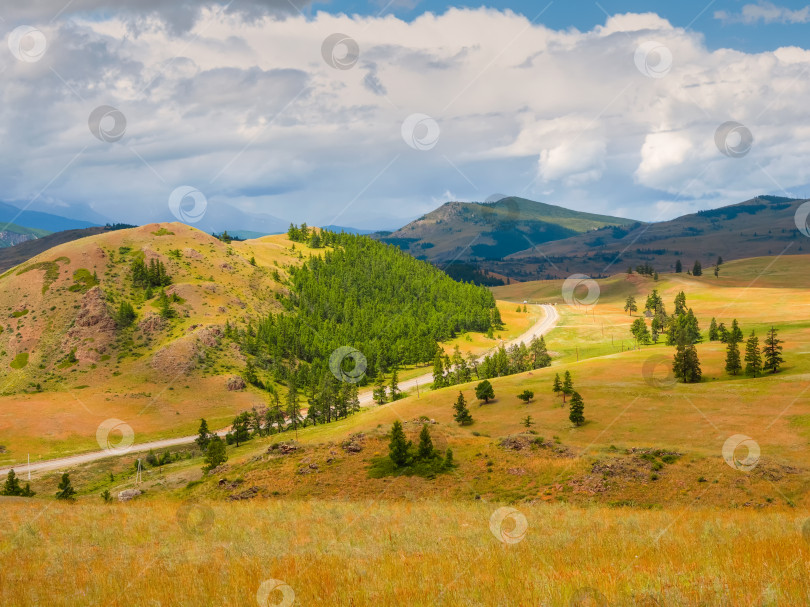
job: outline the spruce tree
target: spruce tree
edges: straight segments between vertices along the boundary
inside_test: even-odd
[[[630,294],[627,298],[625,304],[624,310],[630,313],[631,315],[638,310],[637,304],[634,295]]]
[[[399,389],[398,384],[398,371],[395,366],[392,371],[389,388],[390,390],[391,400],[395,401],[402,398],[402,394]]]
[[[710,324],[709,331],[709,336],[708,334],[709,341],[717,341],[720,336],[717,323],[715,318],[713,317]]]
[[[675,268],[675,272],[678,273],[682,273],[682,263],[680,259],[676,260]]]
[[[450,469],[454,467],[454,461],[452,449],[448,448],[445,452],[445,459],[443,465],[445,469]]]
[[[776,373],[784,361],[781,353],[782,349],[781,342],[777,337],[777,331],[773,326],[769,331],[764,343],[765,345],[763,352],[765,360],[764,370]]]
[[[746,343],[745,362],[746,362],[745,373],[749,375],[753,375],[756,379],[762,370],[762,358],[758,343],[758,339],[753,331]]]
[[[476,398],[480,400],[484,400],[486,405],[490,399],[494,399],[495,395],[494,390],[491,384],[488,380],[484,380],[477,385],[475,389]]]
[[[454,407],[455,412],[454,416],[454,420],[462,426],[473,424],[473,419],[467,407],[466,401],[461,391],[460,391]]]
[[[0,493],[5,496],[18,496],[22,494],[22,490],[15,472],[12,468],[8,473],[3,489]]]
[[[558,394],[562,393],[562,385],[559,374],[558,372],[555,376],[553,383],[552,390],[552,391],[555,395]]]
[[[522,422],[524,426],[527,430],[531,428],[532,425],[534,425],[531,415],[527,415],[527,417]]]
[[[379,405],[384,404],[387,400],[387,389],[385,383],[384,375],[381,372],[377,377],[373,391],[372,395],[375,402]]]
[[[581,396],[578,392],[574,391],[571,393],[569,420],[576,426],[580,426],[585,422],[584,411],[584,403]]]
[[[732,326],[729,337],[728,339],[732,340],[737,343],[742,343],[744,336],[742,331],[736,319],[733,319]]]
[[[419,437],[419,442],[417,451],[419,459],[429,459],[434,458],[435,452],[429,429],[427,424],[424,423]]]
[[[408,452],[412,444],[406,438],[402,424],[398,419],[393,424],[391,434],[391,439],[389,443],[389,457],[397,468],[404,466],[408,463],[409,456]]]
[[[693,267],[692,274],[694,276],[701,276],[702,274],[702,267],[700,262],[696,260]]]
[[[673,372],[675,377],[685,383],[696,383],[700,382],[702,374],[698,357],[691,332],[689,323],[679,323],[675,334],[676,352],[673,363]],[[688,318],[684,315],[680,315],[679,320]]]
[[[74,496],[76,492],[72,486],[68,473],[63,473],[60,482],[58,486],[58,490],[56,494],[56,498],[61,500],[74,501],[75,497]]]
[[[676,295],[674,302],[675,308],[674,313],[676,317],[687,312],[685,292],[681,291]]]
[[[435,390],[447,386],[444,374],[444,367],[441,352],[437,351],[434,357],[433,372],[433,383],[432,388]]]
[[[723,343],[728,343],[730,334],[724,323],[720,322],[718,326],[718,332],[719,340]]]
[[[195,442],[202,451],[205,451],[210,441],[210,436],[211,434],[208,427],[207,422],[204,418],[201,418],[201,423],[198,432],[198,436],[195,440]]]
[[[227,461],[225,442],[218,436],[213,436],[209,442],[204,459],[205,465],[203,469],[205,473],[212,470]]]
[[[729,342],[726,349],[726,359],[725,368],[728,373],[735,376],[742,370],[741,359],[738,343],[734,342]]]
[[[565,397],[573,393],[573,386],[572,377],[570,371],[566,370],[564,374],[562,389],[563,397],[563,404],[566,402]]]

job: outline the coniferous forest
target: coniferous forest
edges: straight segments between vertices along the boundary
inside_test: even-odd
[[[256,365],[270,372],[273,379],[284,381],[294,378],[297,388],[311,393],[321,388],[329,368],[330,355],[339,348],[348,346],[360,351],[365,359],[366,371],[361,384],[400,365],[432,362],[437,351],[437,342],[449,339],[461,332],[472,331],[487,332],[497,321],[494,297],[486,288],[456,281],[426,262],[417,260],[398,249],[363,236],[322,232],[320,242],[328,248],[321,257],[315,256],[299,267],[289,267],[288,294],[279,296],[285,312],[270,315],[256,326],[250,326],[238,336],[247,352],[256,357]],[[290,231],[300,242],[310,240],[306,230],[295,229]]]

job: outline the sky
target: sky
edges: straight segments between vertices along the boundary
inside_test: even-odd
[[[447,3],[439,0],[331,0],[234,0],[228,4],[203,0],[72,0],[15,0],[0,7],[0,28],[7,42],[0,49],[0,199],[18,206],[100,222],[146,223],[178,219],[201,228],[267,231],[290,222],[393,230],[450,200],[481,201],[512,194],[584,211],[655,222],[764,195],[810,197],[810,4],[725,0],[673,3],[624,1]]]

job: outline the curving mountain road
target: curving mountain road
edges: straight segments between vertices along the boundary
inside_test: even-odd
[[[24,463],[17,465],[0,469],[0,475],[6,475],[10,469],[14,468],[20,478],[24,479],[28,472],[41,472],[68,469],[73,466],[99,460],[108,457],[114,457],[131,453],[145,452],[150,450],[192,443],[198,435],[188,436],[131,445],[128,449],[117,450],[113,449],[96,451],[63,458],[40,461],[28,465]],[[536,323],[520,336],[503,344],[507,347],[520,342],[529,342],[532,338],[544,335],[555,327],[559,319],[559,315],[553,305],[541,304],[545,314],[544,318]],[[431,384],[433,380],[431,372],[418,377],[407,380],[400,383],[400,389],[404,391]],[[359,395],[360,405],[366,407],[373,404],[372,391],[368,390]],[[224,436],[228,429],[216,432],[219,436]],[[494,348],[484,355],[495,350]]]

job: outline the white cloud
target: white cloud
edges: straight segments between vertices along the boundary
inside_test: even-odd
[[[810,82],[801,76],[810,64],[810,51],[793,47],[758,54],[706,49],[699,34],[678,29],[654,14],[620,15],[589,32],[552,30],[509,12],[452,9],[441,15],[425,14],[408,23],[392,17],[297,16],[281,21],[268,16],[251,19],[203,8],[188,33],[148,26],[133,35],[129,13],[41,26],[50,46],[41,62],[23,63],[0,51],[4,86],[0,91],[0,146],[0,185],[5,199],[25,203],[48,185],[37,204],[88,206],[113,220],[143,222],[166,219],[168,194],[178,185],[192,185],[207,195],[211,208],[233,207],[299,221],[390,228],[421,214],[442,198],[481,199],[496,191],[603,213],[624,213],[642,219],[656,218],[655,202],[668,197],[682,201],[668,209],[668,218],[689,209],[690,200],[701,199],[701,207],[739,201],[761,192],[776,192],[810,182],[810,149],[806,147],[808,120],[804,101],[810,94]],[[127,133],[118,144],[104,144],[91,136],[87,123],[90,112],[99,105],[113,105],[127,116]],[[440,126],[439,142],[429,152],[410,149],[399,134],[403,119],[416,112],[432,116]],[[754,148],[739,160],[722,155],[713,142],[716,127],[732,119],[745,125],[754,133]],[[353,69],[339,70],[325,64],[321,47],[328,35],[339,32],[356,39],[361,55]],[[663,78],[649,78],[636,69],[635,48],[651,39],[671,50],[673,66]]]
[[[760,22],[769,23],[801,24],[810,22],[810,5],[800,9],[794,10],[765,1],[761,1],[756,4],[750,4],[744,5],[739,14],[725,11],[716,11],[714,17],[726,23],[735,23],[754,24]]]

